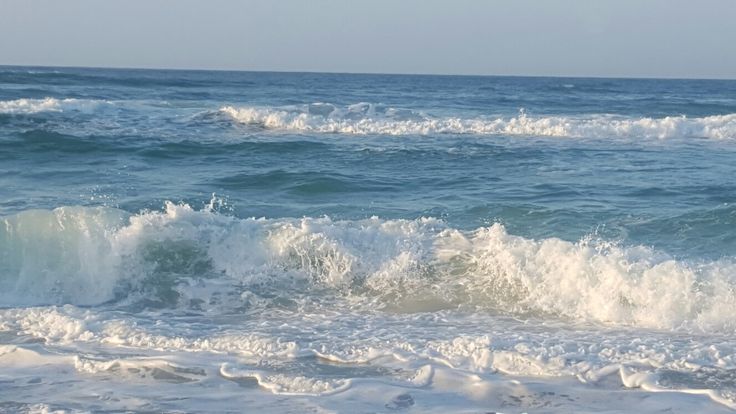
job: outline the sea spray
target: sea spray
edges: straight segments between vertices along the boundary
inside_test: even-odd
[[[730,333],[736,328],[731,317],[736,308],[736,265],[730,260],[703,262],[682,261],[643,246],[624,246],[600,240],[567,241],[556,238],[535,240],[509,234],[501,223],[462,232],[437,219],[385,220],[376,217],[358,221],[344,221],[327,218],[280,219],[241,219],[207,209],[198,211],[185,204],[166,203],[165,209],[130,215],[112,208],[65,207],[49,211],[31,211],[4,218],[0,238],[5,253],[0,264],[5,303],[21,305],[64,303],[87,305],[122,299],[135,292],[174,306],[191,280],[221,280],[228,289],[244,289],[256,294],[282,289],[285,296],[326,295],[403,312],[468,306],[518,314],[545,314],[565,319],[673,330],[688,329]]]

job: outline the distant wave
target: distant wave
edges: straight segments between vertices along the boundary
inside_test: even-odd
[[[697,118],[689,118],[685,116],[672,116],[661,118],[631,118],[604,114],[581,116],[531,116],[522,111],[515,117],[435,117],[419,112],[373,104],[363,103],[342,107],[321,103],[284,107],[226,106],[220,108],[219,113],[228,117],[238,123],[258,126],[269,130],[366,135],[374,134],[387,135],[470,134],[485,135],[509,135],[594,138],[619,137],[664,139],[686,137],[721,139],[736,138],[736,114],[719,115]]]
[[[661,118],[636,118],[605,114],[555,116],[533,116],[522,110],[518,115],[506,117],[479,116],[473,117],[451,116],[437,117],[415,110],[396,108],[378,104],[362,103],[341,107],[326,103],[315,103],[302,105],[278,107],[235,106],[224,106],[215,111],[204,112],[195,118],[199,121],[220,121],[224,118],[234,123],[280,132],[361,135],[390,135],[395,136],[416,135],[454,134],[527,136],[585,138],[607,138],[611,137],[656,139],[705,138],[720,140],[736,138],[736,113],[703,117],[670,116]],[[0,101],[0,114],[13,115],[25,115],[43,113],[93,113],[109,105],[118,104],[106,100],[46,97],[41,99],[28,98]]]
[[[470,231],[458,231],[439,219],[334,221],[328,218],[278,219],[239,219],[206,209],[198,211],[186,205],[167,203],[164,211],[131,215],[112,208],[63,207],[53,210],[31,210],[0,219],[0,303],[12,305],[63,303],[90,305],[142,295],[170,306],[195,302],[218,306],[251,306],[275,297],[306,298],[311,295],[354,300],[356,305],[410,312],[470,306],[523,314],[544,314],[577,320],[675,330],[734,331],[736,324],[732,317],[736,312],[736,263],[731,259],[691,264],[642,246],[624,247],[602,241],[586,240],[574,243],[554,238],[536,240],[510,235],[500,223]],[[216,299],[230,302],[216,305]]]
[[[0,114],[33,114],[43,112],[63,112],[67,111],[86,112],[91,112],[104,104],[109,104],[108,101],[101,100],[79,99],[72,98],[62,99],[48,97],[41,99],[20,99],[4,101],[0,101]]]

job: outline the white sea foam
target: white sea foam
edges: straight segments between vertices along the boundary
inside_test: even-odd
[[[207,376],[203,369],[193,369],[179,366],[163,359],[143,358],[119,358],[107,360],[93,359],[77,356],[74,359],[74,366],[77,372],[90,375],[105,376],[119,380],[128,380],[141,381],[152,380],[157,381],[161,380],[176,383],[190,382],[200,380]]]
[[[531,116],[522,111],[518,116],[506,117],[435,117],[423,113],[371,104],[363,103],[341,108],[328,104],[318,104],[284,107],[223,106],[218,112],[242,124],[259,126],[266,129],[310,133],[327,133],[369,135],[411,135],[456,134],[604,138],[614,137],[662,139],[695,137],[699,138],[726,139],[736,138],[736,114],[715,115],[706,117],[671,116],[660,118],[636,118],[602,114],[579,116]]]
[[[438,219],[334,221],[328,218],[280,219],[240,219],[207,210],[197,211],[188,206],[167,203],[164,211],[127,216],[123,211],[105,208],[64,207],[51,211],[29,211],[3,218],[0,228],[0,281],[2,304],[11,305],[66,303],[87,305],[147,295],[163,301],[195,302],[232,307],[269,302],[258,295],[264,288],[309,301],[309,294],[349,301],[355,305],[401,312],[411,312],[471,306],[520,314],[549,315],[566,319],[664,329],[694,329],[711,332],[733,332],[736,323],[730,315],[736,314],[736,264],[730,259],[706,262],[685,262],[642,246],[626,247],[588,239],[575,243],[554,238],[536,240],[510,235],[500,223],[470,231],[457,231]],[[63,329],[84,332],[83,325]]]
[[[227,334],[205,337],[188,337],[149,332],[133,323],[122,320],[106,320],[91,311],[82,311],[71,306],[66,306],[61,308],[49,307],[38,307],[0,311],[0,319],[4,324],[2,331],[14,331],[52,344],[94,343],[108,346],[133,348],[145,350],[222,353],[235,354],[242,360],[252,360],[257,361],[264,358],[293,358],[300,354],[299,348],[295,342],[267,336],[251,334]]]
[[[517,378],[538,378],[532,383],[565,395],[587,396],[603,390],[614,392],[622,386],[643,391],[700,394],[727,407],[736,408],[733,371],[736,367],[736,345],[732,338],[688,337],[656,332],[643,335],[641,331],[612,331],[557,329],[505,319],[483,318],[481,326],[459,314],[448,320],[449,332],[437,329],[436,323],[409,314],[393,320],[382,315],[357,312],[344,316],[350,324],[332,323],[330,314],[291,316],[284,320],[271,320],[268,315],[240,327],[253,332],[249,342],[271,345],[242,347],[243,338],[218,333],[192,338],[165,335],[161,331],[189,332],[191,325],[186,321],[157,324],[148,328],[116,328],[118,313],[106,314],[68,306],[61,308],[43,308],[0,311],[0,317],[20,338],[29,335],[42,340],[46,347],[57,347],[65,352],[43,352],[19,346],[0,346],[0,361],[8,374],[21,378],[43,375],[69,379],[69,367],[84,378],[111,381],[129,385],[156,382],[186,383],[215,380],[216,375],[235,382],[254,382],[273,394],[317,397],[352,392],[352,397],[366,398],[366,388],[380,387],[392,392],[454,392],[464,400],[485,400],[489,397],[483,390],[493,389],[506,395],[516,395],[525,390],[505,389]],[[70,324],[85,323],[88,332],[75,338],[55,335],[50,320]],[[300,344],[286,347],[276,346],[283,334],[303,338]],[[319,333],[322,322],[331,327],[324,337]],[[111,349],[131,357],[108,357]],[[89,349],[104,350],[92,358]],[[489,333],[485,335],[469,334],[480,329]],[[585,403],[592,407],[607,402]],[[54,314],[53,318],[43,317],[44,312]],[[140,339],[118,340],[130,336]],[[455,336],[459,330],[468,333]],[[697,399],[682,402],[698,403]]]
[[[347,379],[325,379],[311,378],[303,376],[290,376],[282,374],[269,374],[255,370],[251,370],[234,367],[228,364],[223,364],[220,371],[221,375],[227,378],[234,379],[253,379],[257,381],[260,386],[276,394],[291,395],[303,395],[324,396],[342,392],[350,387],[351,381]]]
[[[0,114],[31,114],[43,112],[68,112],[66,111],[91,113],[104,104],[109,104],[109,101],[70,98],[62,99],[47,97],[42,99],[20,99],[4,101],[0,101]]]

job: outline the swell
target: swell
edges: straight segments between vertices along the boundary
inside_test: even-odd
[[[736,204],[725,202],[721,202],[717,208],[701,209],[668,217],[648,218],[637,218],[628,223],[628,236],[637,239],[644,243],[655,243],[659,240],[675,239],[683,242],[679,254],[697,255],[699,257],[721,257],[723,253],[736,251],[736,233],[724,229],[736,229]],[[728,194],[733,194],[734,188],[728,184],[723,186],[701,187],[692,191],[719,192],[713,196]]]
[[[14,145],[7,150],[16,153],[18,158],[26,158],[30,154],[39,154],[39,152],[58,152],[76,154],[84,154],[92,152],[115,152],[125,145],[119,140],[112,140],[97,136],[79,136],[41,129],[32,129],[17,134],[12,141]]]
[[[438,117],[415,111],[365,103],[339,107],[329,104],[318,103],[314,104],[283,107],[241,107],[225,106],[219,109],[220,115],[231,118],[235,123],[258,127],[266,130],[311,133],[329,133],[355,135],[411,135],[458,134],[565,137],[582,138],[606,138],[615,137],[660,139],[689,138],[731,139],[736,137],[736,114],[715,115],[704,117],[669,116],[660,118],[635,118],[602,114],[581,116],[531,116],[522,111],[518,116],[506,117]]]
[[[349,193],[361,191],[387,191],[399,189],[399,183],[392,184],[355,174],[349,175],[343,174],[316,172],[294,172],[282,170],[275,170],[256,174],[241,173],[221,178],[212,183],[227,190],[261,189],[280,190],[299,195],[307,195],[316,196],[321,194],[342,193]]]
[[[267,155],[300,154],[307,151],[324,151],[330,148],[330,144],[315,141],[301,140],[275,141],[255,141],[215,142],[207,142],[192,140],[183,140],[176,142],[163,142],[155,143],[151,142],[145,147],[138,150],[137,154],[148,158],[161,159],[197,156],[230,155],[237,153],[246,153],[252,155]]]
[[[142,300],[162,306],[209,306],[236,309],[251,306],[278,306],[313,301],[347,301],[354,306],[402,312],[413,312],[452,308],[485,309],[520,314],[539,314],[575,320],[673,330],[692,329],[709,332],[732,332],[736,326],[731,316],[736,310],[736,265],[730,257],[715,261],[687,262],[642,246],[625,247],[599,240],[584,240],[574,243],[555,238],[535,240],[509,234],[500,223],[467,231],[455,229],[438,219],[334,221],[328,218],[278,219],[241,219],[215,212],[211,207],[198,212],[186,205],[166,204],[165,210],[132,215],[110,208],[63,207],[53,210],[31,210],[3,218],[0,228],[0,303],[8,307],[55,303],[86,305]]]

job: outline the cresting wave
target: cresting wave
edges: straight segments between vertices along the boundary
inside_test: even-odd
[[[61,112],[70,111],[90,113],[104,104],[109,104],[110,102],[101,100],[79,99],[71,98],[59,99],[47,97],[42,99],[20,99],[4,101],[0,101],[0,114],[32,114],[44,112]]]
[[[685,116],[670,116],[662,118],[630,118],[605,114],[585,116],[531,116],[522,111],[515,117],[481,117],[473,118],[451,117],[434,117],[420,112],[365,103],[357,104],[342,108],[330,104],[317,103],[307,105],[280,107],[245,107],[223,106],[218,112],[241,124],[254,125],[273,130],[304,132],[367,135],[374,134],[397,135],[460,134],[601,138],[616,137],[661,139],[694,137],[716,139],[736,139],[736,114],[716,115],[699,118],[689,118]]]
[[[410,135],[455,134],[530,136],[585,138],[608,138],[613,137],[659,139],[686,138],[706,138],[719,140],[736,138],[736,114],[717,115],[695,118],[683,116],[670,116],[662,118],[632,118],[603,114],[580,116],[531,116],[522,110],[516,117],[435,117],[415,110],[394,108],[378,104],[362,103],[341,107],[323,103],[281,107],[225,106],[214,112],[240,124],[253,125],[275,131],[347,134],[352,135]],[[0,101],[0,114],[11,115],[29,115],[43,113],[79,112],[89,114],[113,102],[102,100],[69,98],[61,99],[48,97],[41,99],[22,98],[14,100]]]
[[[436,219],[335,221],[325,218],[283,219],[239,219],[206,209],[197,211],[186,205],[167,203],[164,211],[131,215],[112,208],[61,207],[52,211],[34,210],[3,218],[0,228],[0,298],[5,306],[70,303],[84,306],[139,297],[152,298],[166,306],[254,306],[276,296],[297,300],[341,300],[359,306],[403,312],[427,311],[468,306],[525,314],[544,314],[577,320],[675,330],[732,331],[736,324],[730,316],[736,312],[736,263],[730,260],[689,264],[644,247],[625,247],[585,240],[573,243],[554,238],[536,240],[510,235],[500,223],[463,233]]]

